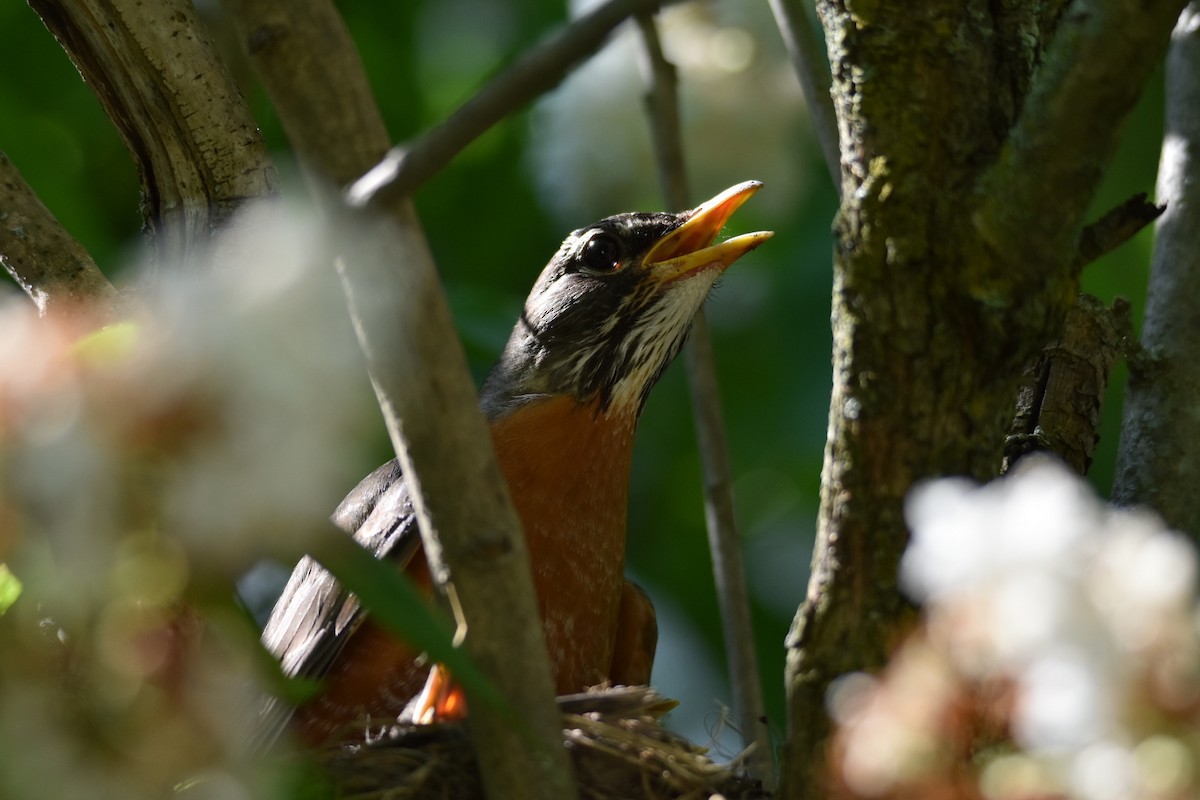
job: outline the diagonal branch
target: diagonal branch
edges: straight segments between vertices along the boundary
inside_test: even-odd
[[[1075,269],[1080,270],[1123,244],[1160,217],[1166,209],[1166,204],[1156,204],[1149,201],[1145,193],[1138,193],[1088,225],[1081,231],[1078,252],[1075,262]]]
[[[117,128],[139,168],[143,191],[143,212],[160,263],[186,264],[192,252],[246,200],[275,193],[278,180],[257,128],[244,101],[221,62],[190,0],[30,0],[30,4],[63,46]]]
[[[350,308],[394,448],[412,488],[426,557],[436,584],[445,592],[451,586],[470,630],[463,645],[514,708],[520,709],[522,725],[514,725],[508,710],[473,702],[468,721],[489,796],[568,799],[576,794],[553,704],[553,681],[535,601],[529,561],[520,525],[496,460],[443,288],[418,221],[406,198],[385,209],[362,206],[342,223],[344,258],[340,265]]]
[[[102,318],[110,318],[115,314],[118,294],[81,244],[70,235],[40,200],[5,154],[0,151],[0,262],[35,303],[41,316],[68,314],[85,309],[90,313],[99,312]]]
[[[732,685],[734,706],[744,746],[751,749],[748,762],[750,774],[770,786],[774,783],[771,749],[756,653],[738,531],[733,506],[731,472],[710,335],[703,308],[697,314],[684,353],[692,399],[704,480],[706,521]],[[637,17],[645,47],[650,86],[647,99],[663,192],[672,210],[691,207],[680,127],[676,69],[664,56],[654,19],[648,14]]]
[[[579,64],[600,47],[614,28],[632,15],[655,11],[664,0],[608,0],[592,11],[574,20],[537,47],[529,51],[495,77],[480,91],[443,122],[410,145],[394,147],[357,190],[366,196],[382,193],[382,197],[371,202],[388,203],[395,196],[407,196],[449,163],[464,148],[498,122],[555,87]]]
[[[838,126],[830,93],[831,84],[830,67],[823,40],[816,27],[799,0],[770,0],[770,5],[799,81],[809,116],[834,186],[841,193],[841,174]]]
[[[474,702],[468,720],[489,797],[571,798],[576,792],[561,738],[560,720],[552,701],[553,683],[537,612],[523,537],[496,460],[441,283],[416,215],[405,195],[392,193],[389,202],[336,211],[332,220],[341,234],[341,271],[347,299],[393,444],[413,492],[427,560],[442,591],[451,582],[470,631],[464,646],[513,706],[522,710],[522,724],[515,725],[506,710]],[[249,50],[302,161],[320,178],[339,185],[372,167],[389,143],[359,58],[341,18],[329,0],[291,3],[283,13],[271,0],[238,0],[230,3],[246,35]]]
[[[1161,59],[1172,28],[1187,0],[1151,0],[1140,2],[1094,0],[1074,3],[1061,21],[1021,113],[993,167],[979,181],[980,205],[973,220],[983,242],[995,253],[1004,253],[993,263],[996,270],[1011,274],[1017,288],[1036,287],[1071,263],[1084,215],[1117,141],[1122,122],[1132,108],[1145,83]]]

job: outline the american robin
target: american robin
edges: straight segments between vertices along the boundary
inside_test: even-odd
[[[627,498],[634,427],[652,386],[683,345],[694,316],[716,279],[731,263],[772,236],[769,232],[750,233],[713,244],[728,217],[762,186],[754,181],[735,185],[695,209],[680,213],[631,213],[612,216],[570,234],[538,278],[499,361],[483,385],[481,399],[497,457],[525,532],[540,615],[559,695],[604,682],[648,684],[657,635],[654,611],[646,594],[624,579]],[[421,690],[429,671],[412,649],[372,622],[329,573],[307,557],[297,565],[263,632],[263,642],[280,659],[286,675],[322,680],[320,693],[295,711],[300,738],[313,745],[345,735],[366,718],[396,717]],[[343,501],[332,519],[377,557],[396,561],[418,585],[430,586],[407,484],[395,459],[365,478]],[[447,717],[462,714],[462,701],[433,670],[418,717]]]

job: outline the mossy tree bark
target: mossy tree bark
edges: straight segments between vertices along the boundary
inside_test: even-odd
[[[908,607],[897,585],[897,566],[908,537],[902,513],[905,494],[920,479],[949,474],[989,478],[998,472],[1021,370],[1057,331],[1077,292],[1077,249],[1085,213],[1124,118],[1163,52],[1183,2],[967,2],[936,0],[919,4],[825,0],[817,3],[829,51],[840,140],[842,205],[836,219],[833,293],[834,373],[817,542],[807,600],[798,612],[788,642],[789,733],[781,794],[786,798],[823,797],[828,720],[824,703],[828,684],[843,673],[880,666],[902,630]]]

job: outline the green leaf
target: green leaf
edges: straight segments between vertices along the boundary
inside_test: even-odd
[[[141,333],[140,326],[136,322],[123,321],[105,327],[81,338],[74,345],[75,352],[81,357],[96,364],[107,364],[116,362],[128,356],[136,344]]]
[[[15,603],[22,591],[22,585],[18,579],[12,574],[5,564],[0,563],[0,614],[2,614]]]

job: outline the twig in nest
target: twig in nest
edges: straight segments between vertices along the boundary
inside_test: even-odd
[[[717,793],[730,800],[760,800],[767,797],[758,781],[743,777],[707,758],[705,751],[662,727],[660,718],[676,704],[647,687],[618,687],[558,698],[563,713],[563,743],[571,754],[582,797],[592,800],[660,800],[709,797]],[[323,760],[343,799],[374,800],[385,797],[412,800],[447,797],[466,798],[483,797],[467,734],[460,723],[394,727],[378,740],[359,746],[330,749],[323,754]]]

